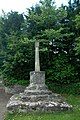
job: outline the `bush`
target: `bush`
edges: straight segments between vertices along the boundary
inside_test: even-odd
[[[57,93],[61,94],[65,94],[66,93],[67,94],[80,95],[80,82],[76,83],[68,84],[65,85],[63,84],[51,83],[46,83],[49,89],[54,92]]]
[[[68,57],[67,55],[61,54],[63,55],[59,55],[53,59],[55,60],[53,61],[52,61],[50,66],[46,71],[46,78],[48,82],[50,82],[60,84],[69,84],[78,82],[79,80],[77,77],[77,71],[76,71],[74,66],[69,62]]]
[[[12,78],[4,78],[3,82],[5,86],[12,86],[16,84],[26,86],[29,84],[29,80],[20,80]]]

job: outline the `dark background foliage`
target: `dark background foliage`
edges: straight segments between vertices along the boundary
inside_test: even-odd
[[[3,13],[3,16],[0,17],[0,71],[3,76],[5,85],[8,86],[16,84],[20,84],[25,85],[29,84],[29,73],[30,71],[34,71],[34,54],[35,50],[34,49],[34,45],[35,39],[40,41],[40,58],[41,70],[44,70],[46,73],[46,83],[50,89],[56,92],[60,92],[73,93],[79,94],[80,92],[80,4],[79,0],[73,0],[73,2],[70,1],[72,0],[69,0],[68,6],[62,6],[56,9],[55,6],[54,1],[50,0],[43,0],[45,1],[40,1],[39,5],[35,5],[35,7],[31,7],[25,15],[21,14],[12,11],[7,14]]]

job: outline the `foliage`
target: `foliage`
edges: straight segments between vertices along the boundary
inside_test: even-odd
[[[76,54],[80,54],[80,37],[76,38],[76,44],[75,51],[76,49]]]
[[[65,20],[67,16],[67,15],[66,11],[62,8],[56,9],[52,1],[53,0],[48,1],[48,0],[47,1],[43,1],[41,2],[41,6],[37,5],[34,9],[33,6],[30,10],[29,8],[29,14],[26,16],[28,25],[27,28],[28,37],[30,38],[34,37],[36,39],[40,40],[41,44],[42,45],[42,43],[46,45],[44,46],[43,47],[45,47],[45,52],[46,57],[48,58],[43,57],[42,53],[44,52],[40,53],[41,63],[41,70],[46,69],[46,75],[47,80],[49,80],[61,83],[67,83],[65,84],[72,82],[70,81],[74,82],[77,72],[75,73],[76,70],[75,70],[73,65],[70,62],[70,58],[72,54],[70,56],[70,51],[68,50],[72,49],[73,51],[73,48],[71,48],[73,43],[72,38],[74,36],[73,32],[67,29],[65,29],[65,23],[66,22],[62,23],[63,18]],[[65,55],[64,64],[63,66],[63,56],[61,54],[66,52],[67,55]],[[40,49],[44,51],[42,48],[42,47],[41,45]],[[61,60],[56,60],[59,58],[60,59],[61,56]],[[51,56],[53,58],[50,58],[50,54]],[[56,57],[60,55],[60,57],[58,57],[58,58]],[[42,63],[44,61],[47,63]],[[63,69],[61,72],[61,68]],[[48,52],[48,55],[46,55],[47,54]],[[54,61],[53,59],[54,56]],[[34,23],[34,27],[33,25]],[[48,45],[47,43],[48,41]],[[51,46],[50,44],[51,42]],[[62,65],[61,63],[62,61]]]
[[[13,11],[10,12],[6,15],[7,14],[3,13],[3,16],[0,17],[0,68],[2,68],[3,62],[6,58],[7,57],[6,53],[7,49],[7,43],[8,45],[10,41],[8,41],[8,36],[11,36],[14,32],[18,38],[21,33],[21,25],[24,20],[23,15],[22,14],[18,14],[18,12],[11,12]]]
[[[66,94],[65,93],[69,95],[71,94],[74,95],[80,95],[80,82],[67,84],[63,85],[65,84],[52,83],[51,81],[51,83],[49,82],[45,83],[47,84],[48,88],[52,91],[56,93],[62,94]]]
[[[71,0],[69,0],[68,6],[62,6],[58,8],[56,8],[53,0],[41,0],[40,3],[28,9],[27,13],[23,16],[23,15],[16,12],[10,11],[7,15],[3,14],[3,15],[0,19],[0,59],[1,57],[0,62],[1,69],[5,79],[4,81],[5,85],[9,85],[19,83],[24,84],[26,79],[28,83],[29,77],[29,72],[33,70],[34,70],[34,44],[35,40],[39,40],[40,42],[40,58],[41,70],[47,71],[46,72],[46,82],[55,84],[65,85],[74,83],[75,84],[79,83],[80,75],[80,41],[79,43],[80,35],[80,16],[79,12],[80,8],[80,4],[78,0],[74,0],[72,3]],[[20,82],[22,79],[23,83]]]
[[[61,54],[59,55],[58,56],[54,58],[53,63],[52,62],[49,68],[48,66],[47,73],[47,82],[57,83],[60,84],[64,84],[62,85],[67,84],[78,82],[77,81],[77,75],[76,75],[74,66],[71,65],[68,60],[67,55],[63,54],[64,55]]]
[[[22,25],[24,21],[23,15],[22,14],[18,14],[18,12],[12,12],[12,11],[6,15],[4,14],[3,18],[2,16],[1,18],[2,22],[1,20],[1,32],[0,30],[1,38],[1,50],[0,54],[2,55],[1,58],[2,63],[1,65],[2,73],[4,77],[4,84],[7,85],[12,85],[17,83],[18,84],[22,84],[26,83],[26,85],[29,81],[28,82],[29,76],[29,71],[33,68],[31,62],[33,62],[34,58],[33,56],[34,56],[32,52],[31,51],[33,48],[32,49],[33,43],[31,45],[31,43],[27,38],[23,37],[22,32]],[[6,44],[3,43],[5,42]],[[2,58],[3,55],[3,60]],[[21,81],[22,79],[22,83]],[[30,59],[31,58],[33,59]]]
[[[16,40],[18,39],[14,37],[16,36],[11,37],[13,36],[10,37],[9,36],[8,41],[10,38],[10,41],[7,48],[8,49],[6,53],[7,55],[7,57],[5,61],[4,62],[3,69],[4,79],[5,77],[4,81],[5,85],[9,85],[17,83],[18,84],[20,80],[24,80],[23,83],[27,83],[24,81],[29,80],[29,71],[33,70],[31,69],[34,68],[34,64],[33,67],[31,63],[33,62],[34,58],[34,56],[32,52],[30,51],[32,51],[32,47],[33,45],[27,38],[23,39]],[[8,82],[6,81],[8,80]],[[7,77],[7,80],[6,79]]]
[[[18,12],[14,12],[12,11],[10,12],[9,12],[6,16],[4,12],[2,19],[3,25],[3,27],[2,25],[4,32],[8,35],[9,35],[13,32],[17,33],[16,32],[19,34],[21,31],[22,24],[24,21],[23,15],[22,14],[18,14]]]
[[[75,49],[77,54],[79,54],[80,56],[80,12],[78,15],[77,13],[75,20],[77,32],[76,45]]]

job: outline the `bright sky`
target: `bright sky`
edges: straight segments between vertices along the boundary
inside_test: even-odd
[[[5,13],[6,11],[6,13],[12,11],[10,10],[17,11],[20,13],[22,13],[26,11],[26,8],[28,8],[32,6],[33,5],[34,5],[40,1],[38,0],[0,0],[0,13],[1,15],[3,9]],[[67,4],[68,0],[55,0],[55,1],[58,7],[59,6],[60,6],[61,3],[65,4],[63,5]]]

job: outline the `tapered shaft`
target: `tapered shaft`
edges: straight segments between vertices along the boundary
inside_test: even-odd
[[[39,53],[39,41],[35,41],[35,71],[40,71],[40,66]]]

